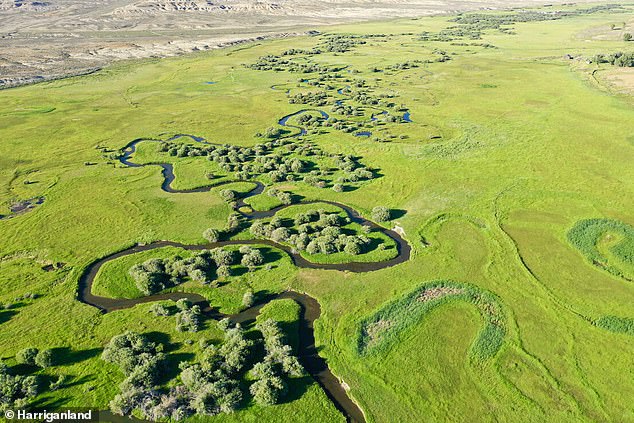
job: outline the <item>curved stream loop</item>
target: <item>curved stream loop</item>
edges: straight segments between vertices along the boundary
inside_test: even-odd
[[[79,280],[78,301],[97,308],[105,313],[133,307],[140,304],[164,300],[176,301],[184,298],[200,305],[204,316],[218,320],[227,317],[235,323],[243,323],[253,321],[263,306],[276,299],[291,298],[301,306],[299,329],[299,345],[298,358],[306,370],[318,383],[335,406],[349,422],[362,423],[366,421],[363,413],[356,403],[350,398],[337,377],[333,375],[324,359],[318,355],[315,343],[313,324],[320,316],[321,311],[320,306],[316,299],[306,294],[293,291],[287,291],[271,297],[264,302],[233,315],[225,315],[213,308],[205,298],[198,294],[177,292],[157,294],[134,299],[120,299],[97,296],[92,293],[92,286],[99,271],[104,264],[112,260],[140,252],[171,246],[193,251],[208,249],[230,245],[267,245],[286,252],[297,267],[303,268],[324,269],[354,272],[366,272],[379,270],[405,262],[410,258],[411,247],[397,232],[386,229],[375,223],[364,218],[355,210],[339,202],[320,200],[299,202],[295,204],[313,204],[322,203],[334,205],[344,210],[352,221],[382,232],[394,241],[398,252],[397,256],[389,260],[377,262],[323,263],[312,263],[290,247],[266,239],[246,240],[229,240],[205,244],[185,244],[169,241],[159,241],[143,245],[137,245],[104,257],[90,264],[84,271]],[[182,190],[171,188],[175,177],[172,163],[162,163],[138,164],[131,160],[138,144],[145,141],[163,142],[162,140],[141,138],[132,141],[125,147],[119,161],[129,167],[141,167],[154,165],[162,168],[163,182],[160,188],[167,193],[181,194],[207,192],[218,186],[241,181],[228,181],[187,190]],[[263,192],[265,187],[260,181],[247,181],[254,184],[254,188],[239,199],[236,203],[235,210],[248,219],[259,219],[273,216],[280,210],[293,205],[283,205],[268,211],[244,211],[243,208],[250,208],[243,200]],[[315,111],[327,116],[323,111],[312,109],[304,109],[286,116],[278,121],[280,125],[300,129],[299,133],[287,137],[297,137],[306,133],[305,128],[287,124],[291,117],[310,111]],[[180,134],[170,137],[169,141],[184,137],[188,137],[197,142],[209,144],[203,138],[185,134]]]

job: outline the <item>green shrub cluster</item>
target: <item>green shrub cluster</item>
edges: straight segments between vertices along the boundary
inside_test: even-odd
[[[37,377],[32,375],[28,376],[13,374],[10,368],[0,361],[0,411],[12,410],[18,408],[23,408],[27,405],[29,401],[37,395],[39,386]]]
[[[369,238],[362,234],[347,234],[343,227],[349,223],[349,219],[341,217],[339,213],[333,212],[329,213],[324,210],[311,210],[304,213],[298,213],[292,221],[273,218],[269,223],[258,221],[252,225],[250,230],[253,235],[257,237],[270,239],[274,241],[291,245],[299,251],[304,251],[310,254],[331,254],[339,252],[344,252],[351,255],[357,255],[368,251],[371,242]]]
[[[614,316],[604,316],[592,322],[595,326],[617,333],[621,333],[634,336],[634,318],[626,318]]]
[[[374,172],[362,166],[358,157],[330,154],[334,167],[328,167],[328,155],[316,145],[306,142],[295,142],[285,138],[256,145],[252,147],[222,146],[209,144],[199,145],[175,144],[169,141],[162,144],[160,150],[174,156],[185,157],[207,156],[209,160],[218,163],[226,172],[235,172],[235,178],[242,180],[252,180],[261,176],[268,177],[272,182],[293,181],[302,181],[311,185],[324,188],[332,184],[328,177],[334,173],[333,169],[340,170],[338,166],[343,159],[346,163],[345,172],[338,182],[357,182],[374,178]],[[328,124],[320,115],[316,116],[306,113],[297,117],[300,123],[311,126],[319,126]],[[228,189],[220,191],[221,197],[230,204],[239,198],[239,193]],[[284,204],[289,204],[293,201],[290,193],[279,193],[279,199]],[[222,236],[219,232],[210,231],[209,236],[204,237],[214,243]],[[319,165],[310,158],[314,156],[321,158]]]
[[[272,55],[261,56],[254,64],[245,65],[246,67],[254,70],[267,71],[272,70],[278,72],[283,72],[302,73],[306,74],[311,73],[318,73],[320,74],[332,72],[337,72],[345,68],[344,66],[328,65],[319,65],[307,59],[300,61],[285,58],[280,56]]]
[[[634,227],[623,222],[611,219],[596,218],[582,220],[576,223],[569,231],[567,235],[569,242],[575,247],[593,264],[615,275],[626,279],[630,278],[629,272],[625,271],[624,266],[634,266]],[[620,241],[614,245],[610,247],[609,251],[620,263],[612,263],[612,261],[598,250],[597,245],[601,238],[608,234],[613,234],[621,237]]]
[[[283,398],[287,391],[287,387],[284,377],[289,376],[299,376],[303,373],[303,369],[295,356],[293,355],[291,347],[285,343],[283,334],[276,321],[269,319],[256,325],[257,329],[262,333],[263,337],[266,354],[263,360],[255,365],[251,371],[255,381],[250,387],[250,391],[255,401],[260,405],[267,406],[276,404]]]
[[[601,63],[608,63],[615,66],[624,67],[634,67],[634,52],[625,53],[621,52],[615,52],[617,53],[605,54],[597,54],[590,60],[594,63],[600,64]]]
[[[487,13],[473,13],[461,14],[449,21],[459,24],[435,33],[426,31],[421,34],[420,39],[427,41],[452,41],[460,39],[480,39],[484,31],[495,29],[509,34],[513,32],[509,27],[517,23],[530,22],[537,22],[561,19],[571,17],[618,10],[622,10],[622,6],[615,4],[608,4],[591,7],[560,11],[539,11],[525,10],[516,12],[491,14]]]
[[[151,295],[184,282],[187,278],[205,284],[209,284],[216,280],[214,276],[221,277],[231,276],[231,266],[240,262],[247,267],[252,268],[264,262],[264,258],[260,251],[249,248],[243,249],[239,252],[222,248],[216,248],[211,250],[203,250],[188,258],[182,258],[178,256],[171,258],[154,258],[131,267],[129,273],[133,278],[138,289],[146,295]]]
[[[168,357],[163,351],[165,346],[150,341],[144,336],[130,331],[114,337],[105,348],[101,359],[117,365],[127,378],[120,384],[120,393],[109,403],[112,413],[128,416],[135,414],[151,421],[168,420],[179,421],[192,416],[211,416],[236,411],[243,399],[244,377],[248,368],[247,363],[256,361],[256,342],[248,337],[240,325],[234,325],[227,319],[223,319],[217,325],[224,333],[224,341],[217,345],[201,340],[198,362],[181,362],[179,380],[164,387],[167,381],[163,376]],[[249,389],[255,401],[263,406],[277,404],[286,394],[286,377],[302,375],[303,369],[291,349],[285,342],[282,331],[273,319],[255,325],[262,335],[265,353],[261,361],[257,362],[250,371],[253,380]],[[192,310],[191,304],[184,302],[177,305],[181,311]]]

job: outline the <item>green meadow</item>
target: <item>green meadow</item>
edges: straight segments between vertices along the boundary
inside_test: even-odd
[[[121,62],[93,74],[0,91],[0,216],[0,251],[0,359],[17,373],[39,375],[42,387],[29,404],[39,408],[86,407],[105,409],[117,393],[124,374],[99,356],[111,337],[132,329],[164,344],[172,372],[164,382],[166,388],[178,381],[178,362],[200,360],[199,340],[221,341],[222,333],[215,321],[206,319],[198,333],[176,331],[174,317],[156,317],[149,303],[105,314],[77,300],[78,281],[89,263],[137,244],[166,240],[189,245],[205,244],[203,233],[207,228],[224,229],[233,210],[220,193],[228,188],[247,196],[257,182],[291,193],[302,201],[330,201],[344,204],[372,221],[374,207],[385,206],[393,212],[383,228],[399,227],[412,249],[410,260],[375,272],[360,272],[298,268],[284,250],[261,244],[267,262],[250,269],[237,263],[215,286],[189,280],[169,290],[201,294],[225,314],[241,311],[244,293],[251,291],[259,301],[290,288],[318,299],[322,315],[315,323],[316,347],[370,422],[634,422],[634,376],[631,357],[634,344],[634,100],[603,85],[593,74],[614,69],[608,64],[587,63],[594,55],[634,50],[634,43],[609,34],[614,23],[634,30],[633,5],[571,14],[560,19],[510,23],[483,29],[477,40],[458,33],[445,40],[427,36],[461,25],[444,16],[326,27],[320,35],[273,40],[167,59]],[[318,148],[324,155],[283,154],[290,158],[303,157],[323,185],[298,177],[276,182],[266,173],[204,192],[171,194],[162,190],[163,176],[156,162],[174,165],[174,189],[185,190],[237,180],[234,171],[204,157],[176,157],[160,151],[160,142],[141,142],[131,159],[143,167],[128,167],[116,160],[125,146],[139,138],[163,140],[174,134],[192,134],[218,145],[252,147],[278,138],[265,139],[268,128],[289,131],[280,138]],[[192,417],[188,421],[249,422],[346,421],[318,384],[307,375],[290,380],[289,394],[280,404],[264,407],[245,397],[235,413]],[[92,293],[113,298],[140,298],[129,268],[152,258],[187,257],[192,252],[171,246],[114,259],[100,269]],[[312,263],[381,262],[397,256],[393,240],[375,229],[367,235],[378,247],[357,256],[300,252]],[[299,307],[289,299],[266,304],[260,315],[278,320],[292,346],[297,346]],[[53,348],[56,364],[43,370],[17,364],[16,354],[25,347]],[[374,177],[353,181],[331,155],[351,156]],[[309,208],[344,213],[337,206],[294,204],[277,212],[276,217],[290,219]],[[245,200],[254,210],[267,211],[283,204],[265,192]],[[302,109],[322,110],[337,121],[293,117],[284,128],[277,121]],[[290,61],[274,70],[254,69],[265,55]],[[343,51],[327,51],[325,41],[338,34],[351,44]],[[14,214],[15,203],[42,196],[45,202]],[[246,227],[225,236],[235,240],[253,238]],[[352,221],[341,229],[361,234],[361,225]],[[62,374],[68,379],[58,390],[47,389]],[[299,73],[295,67],[307,64],[315,67]],[[288,103],[300,93],[305,103]],[[182,137],[177,144],[200,145]],[[255,333],[253,323],[246,324],[247,335]],[[516,12],[486,12],[493,17]],[[291,47],[304,52],[284,55]],[[344,190],[332,189],[339,179]],[[319,46],[321,54],[305,53]],[[562,9],[556,5],[535,11]]]

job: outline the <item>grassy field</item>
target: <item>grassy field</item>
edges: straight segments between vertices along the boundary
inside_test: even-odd
[[[632,226],[634,222],[634,100],[593,78],[593,72],[609,66],[589,64],[584,60],[600,53],[634,50],[634,44],[604,34],[613,22],[631,24],[632,5],[625,5],[628,14],[616,10],[502,26],[514,32],[486,29],[478,40],[422,41],[422,31],[434,33],[457,24],[448,16],[328,27],[326,35],[279,40],[164,60],[148,60],[115,65],[95,74],[0,91],[0,215],[8,214],[15,201],[44,196],[43,204],[0,223],[0,304],[0,358],[13,367],[17,351],[29,346],[58,349],[59,365],[37,372],[47,379],[66,374],[71,381],[63,388],[38,395],[33,404],[43,407],[80,406],[106,408],[124,376],[98,357],[110,338],[129,329],[168,341],[170,361],[197,360],[196,341],[222,336],[212,320],[198,333],[177,333],[172,317],[154,317],[149,304],[105,314],[76,300],[78,278],[89,263],[131,245],[161,240],[198,244],[205,228],[224,228],[232,208],[219,195],[223,188],[248,193],[254,183],[243,182],[202,193],[170,194],[159,189],[163,180],[159,167],[127,168],[102,153],[101,146],[115,153],[136,138],[166,139],[166,134],[192,134],[220,144],[252,146],[263,141],[255,135],[275,126],[280,118],[304,108],[322,109],[342,121],[367,124],[372,137],[359,137],[330,125],[310,127],[302,142],[312,142],[327,154],[351,155],[378,173],[375,179],[355,183],[354,189],[338,192],[298,181],[272,184],[264,175],[255,179],[306,199],[342,202],[370,219],[373,207],[388,206],[396,214],[385,226],[400,225],[413,249],[411,261],[369,274],[295,268],[286,253],[271,249],[273,267],[235,275],[216,289],[187,281],[177,289],[200,293],[225,312],[237,312],[247,289],[266,295],[292,288],[318,298],[323,315],[315,324],[316,345],[334,373],[342,379],[370,422],[489,422],[634,422],[634,380],[629,352],[634,348],[634,285],[632,281]],[[390,340],[368,355],[359,353],[359,333],[378,316],[399,317],[395,305],[438,280],[490,295],[503,312],[504,342],[484,360],[473,360],[473,348],[487,324],[485,315],[469,301],[446,300],[440,306],[415,309],[416,317],[386,328]],[[191,421],[335,421],[343,419],[317,384],[307,377],[296,381],[290,401],[269,408],[246,403],[236,413]],[[346,67],[326,82],[333,88],[310,86],[321,74],[249,69],[265,55],[280,55],[289,48],[313,49],[329,34],[387,35],[365,38],[346,52],[283,56],[294,62]],[[173,162],[177,189],[187,189],[209,184],[204,172],[221,173],[216,164],[199,157],[174,158],[158,151],[158,143],[140,143],[135,163]],[[126,269],[139,260],[183,252],[167,249],[110,262],[99,277],[95,293],[113,296],[137,296]],[[394,116],[410,112],[411,122],[370,122],[371,109],[359,99],[336,91],[365,79],[364,93],[405,107]],[[571,242],[570,231],[587,221],[614,222],[608,229],[585,234],[581,244]],[[263,314],[281,315],[290,328],[297,315],[296,304],[279,302],[265,307]],[[328,105],[289,104],[288,95],[325,91]],[[336,99],[360,109],[360,116],[344,116],[332,111]],[[265,195],[249,199],[255,209],[275,207]],[[299,205],[280,211],[281,217],[292,217]],[[391,66],[418,60],[418,66],[406,69]],[[310,260],[338,261],[337,254]]]

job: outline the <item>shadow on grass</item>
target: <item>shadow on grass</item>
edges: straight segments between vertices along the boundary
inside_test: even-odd
[[[4,311],[0,311],[0,324],[2,324],[8,322],[11,318],[12,317],[17,314],[17,312],[13,310],[2,310]]]
[[[393,219],[397,219],[403,217],[407,213],[406,210],[400,209],[391,209],[391,218]]]
[[[82,385],[89,382],[96,380],[96,377],[92,375],[84,375],[86,376],[79,377],[79,378],[75,376],[69,376],[69,380],[64,383],[62,387],[63,388],[71,387],[76,386]]]
[[[305,198],[305,196],[299,194],[293,193],[291,193],[291,198],[292,204],[296,204],[304,200]]]
[[[29,407],[29,411],[40,411],[45,410],[50,411],[55,410],[59,410],[66,406],[70,402],[72,398],[68,397],[41,397],[31,403]]]
[[[313,378],[307,375],[308,376],[304,376],[296,378],[290,378],[286,380],[288,389],[287,394],[279,403],[289,403],[299,399],[304,395],[310,385],[315,382]]]
[[[176,350],[180,346],[176,343],[171,343],[171,339],[169,335],[162,332],[153,331],[143,334],[148,340],[157,344],[163,344],[163,351],[167,353]]]
[[[80,350],[74,351],[67,347],[63,347],[59,348],[53,348],[52,352],[55,365],[62,366],[75,364],[80,362],[97,356],[101,353],[102,349],[100,348],[95,348],[84,350]]]
[[[179,375],[180,371],[179,364],[182,362],[189,362],[195,358],[195,354],[191,353],[175,353],[173,354],[168,354],[166,360],[165,364],[160,372],[159,379],[161,383],[167,382],[173,379]]]
[[[264,263],[271,263],[276,262],[282,258],[282,254],[278,251],[268,247],[262,247],[264,248],[259,248],[259,249],[262,254],[264,258]]]

